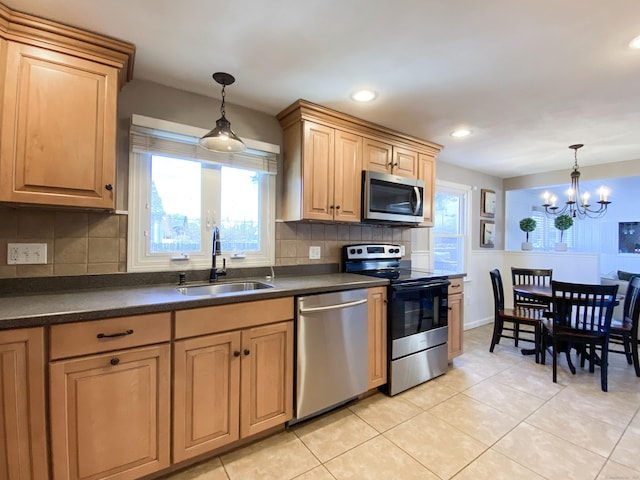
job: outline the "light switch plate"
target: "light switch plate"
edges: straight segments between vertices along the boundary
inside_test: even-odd
[[[9,243],[7,253],[7,264],[11,265],[20,264],[47,264],[47,243]]]
[[[309,249],[309,259],[320,259],[321,257],[321,247],[319,246],[310,246]]]

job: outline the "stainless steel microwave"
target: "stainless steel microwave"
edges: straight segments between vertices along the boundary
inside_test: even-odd
[[[423,204],[424,182],[421,180],[372,171],[363,171],[363,185],[362,220],[366,222],[395,222],[405,224],[420,224],[423,220]]]

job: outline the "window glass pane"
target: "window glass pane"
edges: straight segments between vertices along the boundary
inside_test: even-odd
[[[260,251],[260,173],[253,171],[223,166],[221,172],[221,247],[224,252],[235,252]]]
[[[435,195],[435,213],[433,233],[440,234],[444,234],[457,235],[461,233],[460,228],[461,221],[460,217],[461,213],[461,195],[437,191]]]
[[[150,232],[149,253],[173,252],[180,253],[195,252],[200,251],[201,245],[201,166],[200,162],[152,155],[151,172]]]
[[[459,273],[463,264],[463,258],[464,246],[462,237],[450,237],[434,236],[434,269],[439,271],[453,273]]]

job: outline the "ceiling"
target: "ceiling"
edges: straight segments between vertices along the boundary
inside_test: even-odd
[[[209,96],[220,98],[220,87],[210,78],[214,71],[230,72],[238,80],[226,90],[228,102],[275,115],[299,97],[445,146],[439,160],[504,178],[555,170],[571,169],[574,153],[566,148],[572,143],[585,143],[578,156],[580,166],[640,159],[640,50],[630,50],[627,43],[640,34],[640,2],[636,0],[567,0],[552,2],[500,0],[397,0],[393,2],[374,0],[232,0],[0,0],[11,8],[131,42],[137,47],[133,77]],[[364,86],[378,93],[376,101],[358,105],[348,96]],[[465,125],[473,135],[455,140],[449,133]]]

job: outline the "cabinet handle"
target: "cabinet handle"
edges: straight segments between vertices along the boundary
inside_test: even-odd
[[[454,284],[450,285],[450,288],[459,288],[462,286],[459,284]]]
[[[120,361],[119,358],[115,357],[110,360],[110,364],[114,366],[118,365]]]
[[[112,334],[98,333],[97,336],[98,339],[104,338],[108,338],[119,337],[133,334],[135,332],[132,330],[127,330],[124,332],[120,332]]]
[[[452,307],[448,307],[448,310],[453,310],[453,308]]]
[[[243,352],[245,356],[250,354],[250,350],[248,349],[244,349],[244,352]]]
[[[238,357],[240,356],[240,352],[238,351],[234,351],[233,354],[234,357]]]
[[[112,184],[106,184],[105,187],[106,190],[111,191],[113,190],[113,188]]]

